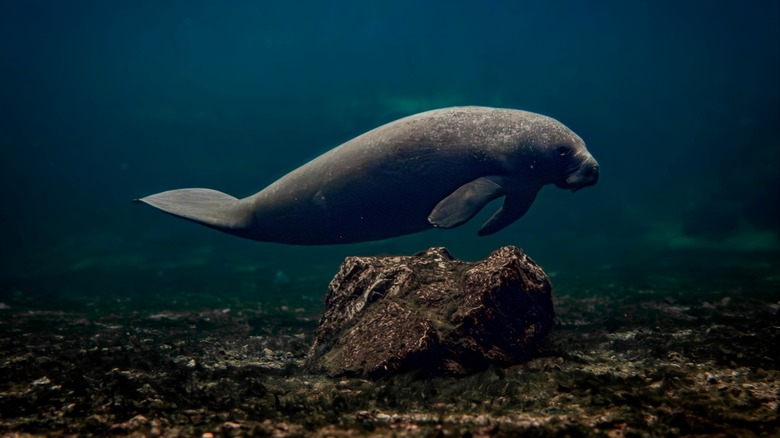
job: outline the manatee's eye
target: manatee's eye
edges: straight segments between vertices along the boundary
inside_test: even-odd
[[[556,148],[556,152],[557,152],[559,156],[564,157],[570,154],[571,152],[571,148],[566,146],[559,146]]]

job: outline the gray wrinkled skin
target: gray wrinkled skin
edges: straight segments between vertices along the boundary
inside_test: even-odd
[[[599,172],[598,163],[588,152],[582,139],[558,121],[542,115],[518,110],[481,107],[452,107],[420,113],[386,124],[350,140],[291,172],[254,195],[240,200],[210,189],[180,189],[161,193],[138,200],[167,212],[241,237],[263,241],[305,245],[347,243],[382,239],[426,230],[434,227],[451,228],[466,222],[491,200],[505,196],[503,206],[480,230],[480,235],[492,234],[517,220],[527,211],[541,187],[548,184],[575,191],[597,183]]]

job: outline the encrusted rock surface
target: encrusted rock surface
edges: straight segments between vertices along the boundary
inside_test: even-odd
[[[420,372],[427,375],[436,374],[461,375],[484,369],[490,365],[509,365],[528,360],[554,323],[550,280],[540,267],[517,247],[505,246],[495,251],[483,261],[469,263],[454,259],[445,248],[433,248],[413,256],[381,257],[348,257],[330,284],[326,295],[325,311],[316,332],[308,363],[311,368],[332,375],[349,375],[375,378],[405,372]]]

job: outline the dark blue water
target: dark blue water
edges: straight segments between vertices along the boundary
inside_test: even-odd
[[[507,243],[522,247],[564,284],[572,284],[575,275],[605,266],[641,264],[647,253],[689,249],[776,254],[780,224],[780,80],[780,3],[776,1],[430,2],[392,0],[384,2],[38,1],[0,1],[0,197],[0,265],[3,301],[17,305],[36,291],[65,296],[169,296],[193,292],[228,297],[239,294],[278,295],[290,284],[302,284],[297,292],[317,299],[345,255],[408,254],[433,246],[446,246],[458,257],[474,260]],[[494,203],[470,223],[455,230],[436,230],[381,242],[327,247],[297,247],[246,241],[167,216],[129,201],[166,189],[207,186],[240,197],[250,195],[306,161],[373,127],[419,111],[455,105],[482,105],[523,109],[554,116],[580,135],[601,165],[600,183],[575,194],[547,186],[524,219],[494,236],[478,238],[476,231],[498,205]],[[49,304],[29,298],[29,306]]]

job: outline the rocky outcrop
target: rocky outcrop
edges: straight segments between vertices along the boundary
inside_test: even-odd
[[[494,365],[509,365],[527,360],[553,324],[553,309],[550,280],[540,267],[517,247],[507,246],[497,250],[484,260],[474,263],[455,260],[445,248],[433,248],[413,256],[383,257],[348,257],[328,287],[324,314],[318,326],[308,360],[309,368],[332,375],[350,375],[376,378],[406,372],[462,375]]]

